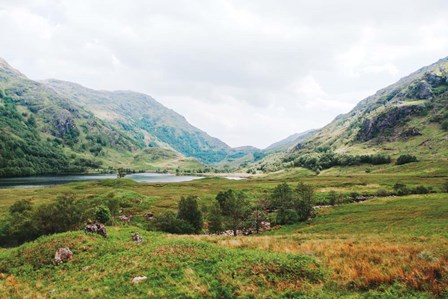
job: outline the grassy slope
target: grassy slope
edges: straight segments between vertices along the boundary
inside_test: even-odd
[[[264,298],[305,296],[316,298],[350,297],[391,298],[407,297],[420,298],[429,298],[436,295],[443,296],[448,282],[448,233],[446,227],[448,208],[446,194],[375,199],[364,203],[353,204],[322,210],[317,218],[309,225],[289,226],[262,236],[245,237],[175,236],[147,232],[131,227],[109,227],[110,238],[106,239],[77,232],[66,233],[43,238],[17,248],[0,251],[0,293],[17,298],[44,295],[51,292],[55,298],[78,297],[107,297],[194,298],[213,297],[230,298],[235,296]],[[61,246],[70,246],[76,257],[70,262],[61,266],[54,266],[51,261],[55,249]],[[130,233],[138,230],[146,241],[141,246],[130,241]],[[146,275],[149,279],[137,286],[130,284],[132,277]]]

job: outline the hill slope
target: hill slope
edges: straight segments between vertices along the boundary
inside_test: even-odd
[[[163,147],[173,149],[186,156],[196,158],[205,163],[214,163],[229,159],[241,158],[252,151],[245,148],[233,149],[219,139],[212,137],[203,131],[191,125],[184,117],[172,110],[167,108],[149,96],[144,94],[130,91],[103,91],[93,90],[74,83],[56,80],[45,80],[44,84],[58,93],[81,105],[87,109],[94,112],[97,117],[109,122],[118,129],[123,130],[128,134],[139,141],[142,146]]]
[[[128,167],[136,169],[155,169],[163,161],[162,166],[168,165],[171,169],[181,165],[196,167],[200,164],[168,149],[144,149],[144,145],[136,138],[127,134],[106,121],[98,118],[91,112],[85,109],[72,100],[41,83],[33,81],[14,69],[5,61],[0,58],[0,176],[13,176],[76,172],[82,172],[93,169],[114,167]]]
[[[322,151],[330,150],[340,154],[362,154],[385,153],[393,157],[403,154],[416,154],[419,158],[432,160],[436,159],[447,160],[448,153],[448,58],[444,58],[433,64],[419,70],[363,100],[351,112],[339,116],[332,122],[315,133],[312,138],[295,146],[294,151],[296,156],[315,152],[316,148]]]

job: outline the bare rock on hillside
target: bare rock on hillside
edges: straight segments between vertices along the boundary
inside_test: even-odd
[[[73,258],[73,254],[69,248],[67,247],[65,248],[59,248],[56,252],[54,258],[55,263],[58,265],[68,261],[72,259]]]

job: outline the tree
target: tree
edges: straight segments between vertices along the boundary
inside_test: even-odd
[[[296,193],[295,208],[299,217],[299,221],[305,221],[313,215],[314,211],[314,206],[315,202],[314,193],[312,186],[304,184],[303,182],[300,182],[296,188],[295,193]]]
[[[231,229],[233,232],[234,236],[236,236],[238,230],[243,230],[246,226],[245,219],[249,216],[250,212],[250,207],[245,195],[243,192],[238,192],[231,189],[224,192],[219,192],[216,198],[221,208],[225,220],[226,228]]]
[[[416,157],[417,156],[415,156],[408,154],[405,154],[401,155],[397,158],[396,165],[400,165],[418,161]]]
[[[125,169],[123,168],[118,168],[117,171],[117,178],[119,179],[125,177],[127,173]]]
[[[270,206],[275,209],[285,209],[283,210],[289,209],[293,207],[293,203],[294,195],[292,190],[288,184],[286,183],[282,183],[277,186],[273,191],[270,197]]]
[[[224,229],[223,222],[223,218],[221,208],[218,202],[214,202],[212,206],[210,208],[208,216],[208,229],[209,233],[214,234],[220,234]]]
[[[193,196],[186,197],[182,197],[179,203],[179,207],[177,217],[179,219],[185,220],[187,222],[193,227],[195,233],[199,233],[201,231],[203,224],[202,218],[202,214],[198,207],[197,197]]]
[[[101,205],[97,207],[95,213],[95,219],[99,222],[104,224],[110,220],[111,218],[111,213],[108,207],[103,205]]]

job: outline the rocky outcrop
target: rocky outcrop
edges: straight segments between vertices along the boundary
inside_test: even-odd
[[[406,122],[411,116],[420,113],[424,107],[414,105],[412,106],[401,106],[395,107],[370,119],[365,119],[361,125],[360,129],[357,135],[357,141],[367,141],[372,139],[378,136],[389,136],[393,134],[394,128],[398,125]]]
[[[58,265],[68,261],[72,259],[73,258],[73,254],[69,248],[67,247],[65,248],[59,248],[56,252],[54,258],[54,262]]]
[[[55,136],[61,138],[62,138],[67,134],[69,134],[77,131],[76,125],[73,118],[72,114],[67,110],[63,109],[56,112],[54,118],[55,116],[54,124],[55,132]]]

